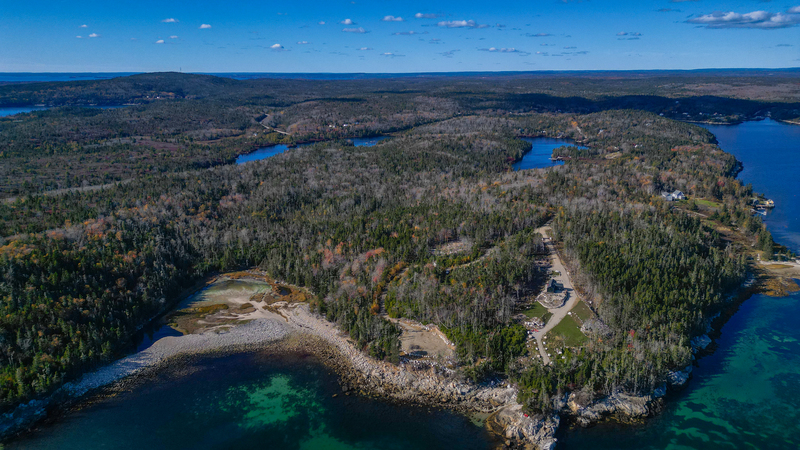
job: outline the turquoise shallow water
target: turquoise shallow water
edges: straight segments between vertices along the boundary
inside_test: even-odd
[[[585,430],[570,430],[563,433],[560,447],[566,449],[800,449],[800,293],[781,298],[757,295],[744,302],[717,334],[711,348],[712,354],[701,358],[694,369],[693,378],[686,389],[670,398],[664,413],[639,427],[605,425]],[[777,241],[789,246],[797,253],[800,249],[800,127],[767,120],[732,126],[706,126],[716,135],[721,147],[736,156],[745,166],[739,178],[776,201],[777,207],[766,216],[765,222]]]
[[[568,449],[764,449],[800,449],[800,327],[796,326],[800,313],[800,294],[778,299],[758,294],[745,302],[718,334],[712,354],[700,359],[688,387],[670,399],[664,412],[642,426],[630,427],[607,425],[587,429],[569,430],[561,437],[561,448]]]
[[[492,447],[492,441],[484,429],[473,424],[465,417],[444,411],[399,405],[342,393],[336,377],[314,358],[297,354],[280,356],[252,353],[218,357],[200,358],[185,366],[162,372],[133,389],[90,405],[43,426],[34,433],[5,447],[9,450],[82,449],[291,449],[306,450],[395,449],[487,449]]]

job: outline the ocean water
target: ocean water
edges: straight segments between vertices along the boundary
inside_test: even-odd
[[[787,124],[767,119],[762,121],[745,123],[732,126],[704,126],[715,135],[721,148],[732,154],[743,163],[743,169],[739,177],[744,183],[752,183],[756,192],[764,193],[766,197],[774,200],[777,207],[768,212],[764,220],[774,237],[775,241],[787,246],[796,253],[800,253],[800,126]]]
[[[558,166],[565,163],[562,161],[551,161],[553,149],[567,145],[576,145],[572,141],[564,139],[560,139],[541,137],[536,138],[522,138],[522,140],[532,144],[531,150],[523,155],[521,160],[513,164],[513,170],[519,170],[534,169]]]
[[[163,449],[260,449],[335,450],[366,449],[490,449],[496,444],[484,429],[463,416],[440,410],[400,405],[359,396],[343,394],[336,377],[313,357],[298,354],[278,355],[263,353],[246,353],[220,357],[201,357],[188,364],[162,371],[135,388],[85,406],[41,427],[35,432],[6,446],[6,450]]]
[[[693,377],[686,389],[671,396],[662,414],[637,427],[606,424],[588,429],[566,430],[562,432],[560,449],[611,449],[800,449],[800,328],[797,321],[800,316],[800,293],[781,298],[756,295],[744,302],[714,337],[710,355],[700,358],[694,368]],[[739,177],[776,201],[777,207],[766,216],[765,222],[777,241],[800,253],[800,127],[767,120],[731,126],[707,126],[717,137],[722,148],[742,161],[744,168]]]
[[[641,426],[601,425],[587,429],[564,430],[560,438],[560,449],[681,449],[800,449],[800,330],[795,322],[800,315],[800,294],[782,298],[756,295],[746,301],[718,333],[711,354],[700,359],[694,368],[693,377],[687,388],[670,397],[664,411]]]

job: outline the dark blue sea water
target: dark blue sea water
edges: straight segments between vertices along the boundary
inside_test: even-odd
[[[241,164],[249,162],[268,158],[284,152],[290,148],[286,145],[281,144],[258,149],[250,153],[240,155],[236,160],[236,164]],[[350,140],[356,148],[363,146],[370,147],[375,145],[381,141],[388,138],[388,136],[378,136],[380,137],[362,138],[354,138]],[[312,144],[301,144],[296,147],[301,147]]]
[[[535,138],[522,138],[522,140],[531,143],[532,147],[530,151],[524,154],[521,160],[513,164],[513,170],[521,170],[551,167],[564,164],[564,161],[555,161],[551,160],[553,150],[557,147],[575,145],[571,140],[540,137]]]
[[[174,370],[165,370],[133,389],[84,407],[46,425],[27,437],[5,446],[6,450],[75,450],[98,449],[131,450],[276,449],[319,450],[381,449],[468,449],[483,450],[493,447],[493,441],[484,428],[459,415],[440,410],[398,405],[355,395],[344,395],[335,376],[314,358],[298,354],[277,356],[263,353],[250,353],[219,357],[203,357]]]
[[[800,449],[800,293],[781,298],[757,295],[747,300],[717,334],[711,355],[701,358],[695,366],[692,380],[686,389],[671,398],[663,414],[638,427],[604,425],[588,429],[570,430],[562,434],[560,448],[604,450],[617,449]],[[766,218],[766,224],[777,240],[800,252],[800,200],[800,127],[766,120],[731,126],[707,126],[717,137],[722,148],[743,162],[744,168],[740,178],[776,201],[777,206]]]
[[[721,148],[737,157],[743,164],[743,170],[739,176],[743,182],[752,184],[756,192],[760,192],[776,202],[777,207],[769,212],[764,220],[777,242],[786,245],[796,253],[800,253],[800,126],[787,124],[768,119],[757,122],[748,122],[733,126],[704,126],[717,136]]]

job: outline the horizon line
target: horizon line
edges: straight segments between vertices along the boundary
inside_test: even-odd
[[[231,74],[244,75],[262,75],[266,74],[275,75],[295,75],[299,74],[320,75],[402,75],[425,74],[477,74],[486,73],[509,74],[544,73],[582,73],[591,72],[595,73],[610,72],[626,72],[630,73],[647,72],[684,72],[717,71],[800,71],[800,65],[791,67],[771,68],[759,68],[737,67],[680,69],[551,69],[516,71],[510,70],[505,71],[501,70],[497,71],[485,70],[445,71],[388,72],[274,72],[240,71],[221,72],[209,71],[182,71],[168,70],[146,71],[113,71],[61,72],[53,71],[31,72],[20,72],[14,71],[8,72],[0,71],[0,74],[9,75],[19,75],[34,74],[38,75],[55,74],[145,74],[168,73],[199,75]]]

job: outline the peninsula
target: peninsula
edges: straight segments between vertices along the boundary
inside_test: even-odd
[[[46,103],[49,109],[0,118],[1,197],[0,210],[0,397],[0,433],[9,440],[52,410],[104,385],[172,363],[180,355],[281,345],[316,353],[338,372],[347,387],[382,397],[491,415],[487,423],[510,446],[556,447],[556,430],[567,423],[586,426],[608,418],[636,421],[658,413],[668,392],[687,383],[693,360],[710,342],[706,334],[716,318],[752,293],[797,291],[798,257],[773,239],[753,207],[767,200],[736,179],[742,164],[718,146],[713,134],[691,122],[701,118],[724,124],[768,116],[789,122],[800,118],[798,103],[773,97],[776,88],[798,95],[797,71],[766,79],[755,75],[650,73],[627,80],[597,75],[419,77],[333,81],[255,79],[242,81],[211,76],[158,73],[95,81],[0,85],[0,107]],[[513,170],[532,147],[524,138],[562,139],[539,169]],[[186,335],[163,338],[144,351],[131,354],[131,345],[143,326],[168,325]],[[281,143],[289,148],[262,160],[233,164],[238,156]],[[218,289],[213,298],[194,304],[199,288]],[[717,96],[697,95],[700,86],[713,80]],[[387,138],[357,147],[351,139],[375,136]],[[90,104],[130,105],[112,109],[86,108]]]

